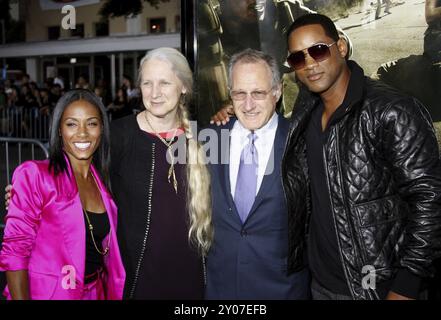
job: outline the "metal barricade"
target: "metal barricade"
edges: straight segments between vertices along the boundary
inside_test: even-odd
[[[16,167],[26,160],[44,159],[48,158],[49,154],[48,150],[44,144],[40,141],[35,139],[4,137],[0,137],[0,195],[4,195],[4,188],[11,182],[12,174]],[[3,203],[3,196],[0,196],[0,231],[4,227],[3,222],[5,208]]]
[[[47,141],[49,136],[50,115],[46,114],[36,107],[32,108],[16,107],[9,107],[0,110],[0,136],[35,139],[43,141]]]
[[[32,159],[42,159],[48,157],[48,151],[43,143],[49,140],[49,134],[50,116],[44,113],[38,108],[10,107],[12,108],[4,108],[0,109],[0,248],[3,239],[5,210],[3,194],[4,194],[4,187],[10,183],[12,174],[16,167],[24,161]],[[6,284],[5,274],[0,271],[0,290],[1,292]],[[0,300],[4,299],[0,293]]]

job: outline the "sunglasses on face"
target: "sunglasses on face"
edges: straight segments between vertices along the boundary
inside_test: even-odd
[[[337,42],[334,42],[330,44],[318,43],[308,48],[292,53],[287,57],[287,61],[290,66],[295,70],[302,69],[306,64],[306,53],[303,51],[307,50],[308,54],[312,58],[317,62],[323,61],[330,57],[331,53],[329,48]]]

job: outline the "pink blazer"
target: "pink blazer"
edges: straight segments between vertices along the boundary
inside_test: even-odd
[[[22,164],[15,170],[12,181],[13,185],[13,190],[6,221],[3,243],[0,253],[0,271],[28,270],[30,299],[53,299],[57,300],[72,299],[82,299],[82,292],[84,285],[85,259],[85,225],[81,202],[75,180],[69,164],[68,165],[69,177],[65,172],[55,176],[48,171],[49,160],[42,161],[29,161]],[[122,299],[125,277],[125,272],[120,255],[116,234],[117,214],[117,209],[110,195],[99,178],[96,170],[92,165],[91,170],[97,182],[109,219],[111,230],[110,249],[104,260],[107,273],[103,281],[106,289],[107,299],[115,300]],[[10,298],[9,290],[6,286],[4,295]],[[103,247],[107,246],[108,236],[103,241]]]

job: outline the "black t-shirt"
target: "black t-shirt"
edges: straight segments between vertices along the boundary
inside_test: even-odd
[[[308,260],[312,275],[319,284],[334,293],[350,295],[346,281],[340,257],[337,240],[334,217],[331,206],[330,197],[324,160],[324,149],[333,121],[338,118],[341,113],[344,113],[344,109],[340,106],[329,120],[326,130],[322,132],[321,119],[324,106],[321,102],[313,111],[306,131],[306,142],[307,158],[311,188],[312,213],[309,227],[308,250]]]

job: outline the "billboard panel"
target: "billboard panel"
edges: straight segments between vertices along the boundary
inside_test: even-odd
[[[439,50],[441,42],[440,14],[441,0],[351,0],[199,0],[192,3],[194,16],[194,40],[190,51],[186,52],[188,57],[193,57],[197,84],[196,89],[195,114],[201,124],[207,124],[210,116],[229,101],[227,83],[227,63],[232,54],[248,47],[265,51],[272,54],[276,59],[284,76],[284,94],[278,110],[286,116],[289,116],[298,92],[294,73],[288,68],[285,60],[287,55],[286,40],[286,31],[290,24],[299,16],[309,12],[318,12],[330,16],[350,40],[353,51],[351,58],[355,60],[364,68],[365,74],[381,80],[421,100],[429,110],[435,122],[441,121],[441,75]],[[427,7],[433,7],[433,17],[426,17]]]

